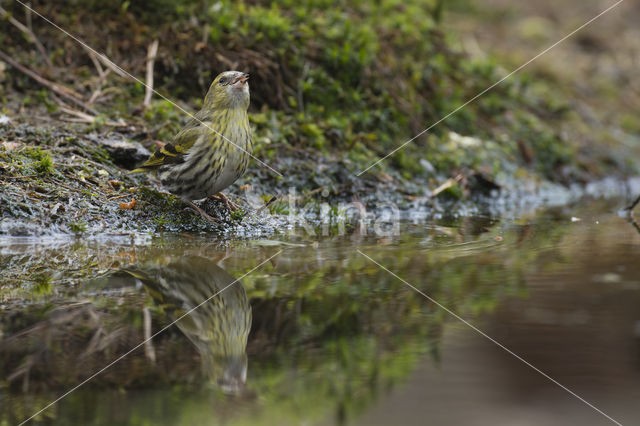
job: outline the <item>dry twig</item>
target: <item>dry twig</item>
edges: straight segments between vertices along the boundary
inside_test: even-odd
[[[448,179],[448,180],[443,183],[431,192],[430,197],[433,198],[456,183],[463,179],[463,175],[459,173],[456,177]]]
[[[59,110],[65,113],[76,117],[76,119],[68,119],[70,118],[63,119],[64,121],[84,123],[91,124],[98,120],[96,116],[88,114],[84,112],[73,109],[66,104],[61,100],[54,96],[53,98],[59,106]],[[115,127],[126,127],[129,125],[120,119],[118,122],[110,120],[106,120],[104,123],[105,125]]]
[[[101,64],[96,55],[96,54],[89,50],[87,50],[90,58],[98,74],[98,78],[96,83],[96,87],[94,91],[88,101],[89,105],[93,104],[104,92],[102,91],[102,87],[107,77],[112,70],[110,68],[104,69]]]
[[[82,44],[83,50],[84,48],[91,57],[96,59],[104,66],[112,71],[117,75],[124,78],[129,78],[118,66],[102,53],[96,53],[86,46]]]
[[[146,62],[146,76],[145,95],[143,103],[143,110],[149,107],[152,98],[154,82],[153,77],[154,64],[156,57],[159,43],[157,39],[149,45],[148,50]]]
[[[143,310],[144,333],[145,343],[144,345],[146,357],[154,364],[156,360],[156,355],[155,350],[153,344],[151,340],[152,333],[151,324],[151,316],[150,312],[149,307],[145,306]]]

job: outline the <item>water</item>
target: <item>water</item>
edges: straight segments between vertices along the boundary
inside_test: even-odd
[[[532,368],[537,368],[622,424],[640,424],[640,232],[614,212],[620,203],[595,201],[550,209],[513,219],[480,217],[401,225],[401,236],[383,238],[359,234],[319,237],[280,235],[269,241],[225,242],[202,236],[165,236],[153,238],[53,241],[3,240],[0,248],[3,282],[0,292],[2,333],[0,347],[0,424],[18,424],[158,331],[158,335],[37,416],[31,423],[63,425],[338,424],[528,425],[613,424],[606,417]],[[461,317],[531,364],[527,365],[416,291],[418,290]],[[189,314],[201,301],[214,294],[218,295]],[[385,271],[362,254],[365,254],[392,272]]]

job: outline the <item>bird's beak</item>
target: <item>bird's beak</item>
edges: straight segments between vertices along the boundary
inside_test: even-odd
[[[249,77],[249,74],[243,73],[242,73],[232,81],[231,85],[236,86],[236,85],[240,86],[244,84],[248,81]]]

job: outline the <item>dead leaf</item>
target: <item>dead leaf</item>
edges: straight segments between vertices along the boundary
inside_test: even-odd
[[[136,200],[134,197],[129,203],[123,202],[119,204],[120,209],[128,210],[133,209],[136,205]]]

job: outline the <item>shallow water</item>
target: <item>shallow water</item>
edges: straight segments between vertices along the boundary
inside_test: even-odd
[[[5,240],[0,243],[2,331],[0,335],[0,424],[18,424],[91,376],[89,381],[34,418],[31,423],[99,425],[140,424],[419,424],[522,425],[613,424],[599,410],[622,424],[640,424],[640,233],[616,213],[619,202],[589,201],[514,218],[473,217],[425,223],[402,223],[400,236],[383,237],[355,232],[345,236],[310,237],[302,230],[267,241],[225,242],[202,236],[166,236],[151,238],[53,241]],[[139,343],[159,332],[147,345]]]

